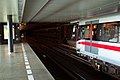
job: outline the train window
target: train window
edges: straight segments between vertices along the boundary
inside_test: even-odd
[[[86,26],[82,26],[84,27],[80,27],[80,38],[83,39],[84,38],[84,34],[85,32]]]
[[[118,36],[119,38],[118,42],[120,42],[120,24],[118,27]]]
[[[76,28],[75,30],[76,26],[74,26],[73,29],[72,33],[71,40],[75,40],[75,34]]]
[[[93,25],[92,34],[92,39],[94,40],[98,40],[97,37],[97,25]]]
[[[90,29],[87,29],[86,27],[84,34],[84,38],[86,39],[90,39]]]
[[[118,28],[116,24],[103,24],[102,27],[102,40],[112,42],[117,42],[118,40]]]
[[[105,23],[103,24],[97,24],[93,25],[92,32],[92,40],[97,40],[109,42],[118,42],[118,39],[120,42],[120,32],[118,32],[118,30],[120,31],[120,29],[118,29],[118,25],[117,23],[112,24],[114,23]],[[81,39],[85,39],[90,40],[90,26],[86,25],[82,26],[80,26],[80,37]]]
[[[90,31],[89,26],[81,26],[81,36],[79,36],[83,39],[90,39]]]

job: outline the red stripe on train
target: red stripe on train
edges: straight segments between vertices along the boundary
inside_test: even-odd
[[[120,53],[120,47],[113,46],[101,44],[94,43],[90,44],[90,42],[78,42],[78,44],[82,44],[85,45],[90,46],[90,45],[94,47],[106,49],[110,50],[119,51]]]

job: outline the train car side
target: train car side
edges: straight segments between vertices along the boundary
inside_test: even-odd
[[[92,65],[96,70],[104,72],[118,78],[119,76],[120,78],[120,42],[119,44],[120,40],[120,27],[119,22],[112,22],[110,23],[93,24],[92,26],[92,30],[90,30],[90,25],[84,25],[80,26],[80,33],[78,34],[81,34],[81,39],[76,42],[76,46],[77,54],[87,60],[91,63],[91,67]],[[92,39],[89,38],[92,37]],[[91,36],[90,34],[91,31]]]

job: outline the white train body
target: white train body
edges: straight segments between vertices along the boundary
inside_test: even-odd
[[[120,66],[120,43],[113,43],[98,41],[92,41],[92,45],[91,43],[92,46],[86,44],[90,44],[90,42],[86,40],[79,40],[78,42],[77,40],[76,49],[78,50],[77,53],[79,54],[83,53],[82,54],[98,59],[101,60],[105,62],[108,62],[115,65]],[[88,49],[90,50],[87,50]]]

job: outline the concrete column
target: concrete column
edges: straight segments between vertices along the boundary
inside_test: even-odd
[[[0,23],[0,46],[2,43],[2,27]]]
[[[12,28],[12,15],[7,15],[7,20],[8,32],[8,50],[9,52],[13,52],[13,41]]]

